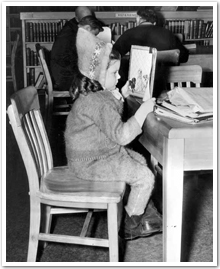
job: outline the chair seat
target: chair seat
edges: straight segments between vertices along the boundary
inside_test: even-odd
[[[90,180],[83,180],[75,177],[75,175],[71,172],[69,168],[65,166],[66,167],[60,167],[54,168],[48,172],[48,174],[42,179],[40,191],[38,196],[43,199],[48,199],[56,201],[75,202],[80,202],[85,203],[86,200],[90,203],[118,203],[123,196],[125,188],[125,182],[101,182]]]

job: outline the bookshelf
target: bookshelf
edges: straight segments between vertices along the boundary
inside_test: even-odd
[[[35,84],[40,72],[42,72],[40,65],[36,56],[35,44],[38,43],[50,50],[51,49],[56,36],[62,28],[66,21],[74,17],[74,12],[21,12],[20,16],[22,27],[22,44],[23,56],[24,86]],[[179,32],[183,33],[185,28],[177,26],[177,21],[185,24],[185,21],[202,21],[207,24],[213,20],[213,10],[203,11],[159,11],[160,21],[164,27],[169,26],[169,21],[175,21],[175,26],[171,30],[175,33]],[[123,32],[132,27],[135,27],[136,15],[136,11],[115,11],[113,12],[95,12],[97,17],[112,29],[113,36],[120,36]],[[186,43],[192,43],[199,42],[205,44],[212,44],[212,37],[205,36],[198,38],[198,34],[195,36],[190,36],[185,39]]]
[[[10,13],[10,8],[8,7],[6,7],[6,15],[7,13],[6,20],[6,81],[10,83],[11,81],[12,83],[11,63],[11,60],[12,48],[17,36],[17,32],[21,37],[21,24],[19,16],[19,14],[16,14]]]

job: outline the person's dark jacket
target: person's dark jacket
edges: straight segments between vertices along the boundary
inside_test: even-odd
[[[53,45],[51,52],[50,68],[53,82],[54,84],[54,90],[59,90],[68,91],[71,85],[75,72],[78,72],[78,59],[76,47],[76,37],[78,29],[78,25],[76,23],[74,18],[66,23],[61,31],[58,35]]]
[[[130,52],[131,46],[134,45],[153,47],[160,51],[165,50],[180,49],[180,55],[179,62],[187,62],[188,58],[188,51],[183,45],[179,39],[170,31],[162,27],[154,25],[148,24],[149,25],[143,24],[128,30],[121,35],[114,45],[113,48],[119,51],[122,57],[128,52]]]

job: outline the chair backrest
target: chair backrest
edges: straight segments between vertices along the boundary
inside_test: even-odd
[[[179,49],[175,49],[171,50],[167,50],[161,51],[157,51],[157,64],[165,65],[169,64],[170,65],[178,65],[179,61],[180,51]]]
[[[15,93],[17,91],[17,87],[16,74],[15,69],[16,71],[15,64],[16,54],[18,46],[20,36],[18,33],[16,36],[16,40],[14,41],[11,55],[11,68],[12,78],[14,90]]]
[[[201,86],[202,78],[202,70],[201,66],[197,65],[191,65],[187,66],[173,66],[167,67],[165,76],[166,78],[166,82],[170,85],[170,89],[172,89],[176,86],[183,87],[191,87],[196,86],[194,87],[199,87]]]
[[[144,101],[151,97],[152,97],[154,85],[155,71],[157,55],[157,51],[156,48],[153,48],[145,46],[140,46],[132,45],[130,54],[129,71],[129,80],[135,79],[134,82],[134,87],[133,91],[138,94],[140,92],[144,91],[143,98]]]
[[[37,53],[41,66],[43,70],[44,76],[46,80],[47,88],[48,99],[49,103],[48,104],[51,108],[52,111],[53,97],[53,86],[51,77],[50,73],[46,60],[46,53],[50,53],[47,49],[43,47],[38,43],[35,45]]]
[[[50,146],[49,142],[43,121],[41,114],[40,109],[37,91],[35,87],[31,86],[18,91],[11,96],[11,104],[8,108],[7,111],[12,128],[27,172],[29,184],[29,189],[31,193],[38,191],[40,184],[39,179],[44,175],[53,167],[53,160]]]
[[[182,43],[184,39],[184,35],[181,33],[175,33],[174,35],[178,38],[181,43]]]
[[[112,41],[112,35],[111,28],[105,26],[103,27],[104,31],[100,32],[97,36],[97,37],[107,43],[111,43]]]

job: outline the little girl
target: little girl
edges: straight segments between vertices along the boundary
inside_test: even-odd
[[[78,55],[78,63],[79,69],[83,75],[79,74],[73,83],[71,93],[75,100],[66,122],[65,138],[66,152],[69,167],[77,177],[83,180],[110,181],[123,181],[130,185],[131,189],[125,209],[125,214],[120,231],[120,236],[127,240],[151,235],[162,230],[162,222],[161,217],[152,206],[148,204],[154,185],[154,176],[147,166],[145,158],[139,154],[125,147],[142,132],[141,128],[148,113],[153,110],[154,100],[151,99],[142,104],[135,114],[125,122],[122,119],[124,100],[128,95],[128,83],[122,88],[122,96],[116,87],[119,77],[120,57],[119,53],[112,51],[112,45],[104,42],[92,35],[87,31],[83,29],[79,29],[77,36],[76,46]],[[149,205],[145,213],[146,205]]]

